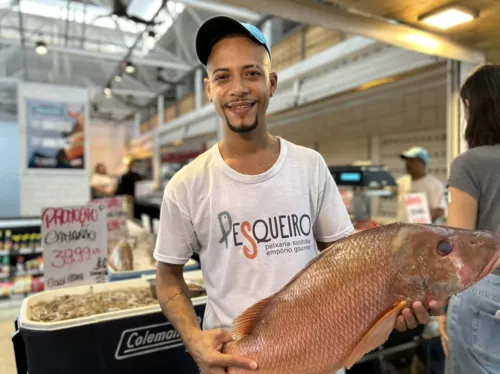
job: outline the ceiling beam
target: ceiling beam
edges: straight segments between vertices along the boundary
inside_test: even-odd
[[[486,62],[486,57],[483,51],[461,44],[440,36],[392,21],[356,14],[324,2],[305,0],[222,0],[225,3],[256,10],[265,9],[266,13],[305,24],[319,25],[329,29],[340,31],[373,39],[384,43],[430,55],[443,57],[466,62],[480,64]]]
[[[49,51],[55,51],[60,53],[97,59],[119,62],[123,60],[123,56],[115,55],[99,52],[94,52],[80,49],[51,45],[49,45]],[[161,60],[157,60],[146,58],[131,57],[131,62],[137,65],[156,67],[162,67],[168,69],[173,69],[183,71],[189,71],[193,68],[183,63]],[[19,45],[19,42],[11,40],[1,39],[0,44]],[[29,48],[33,49],[35,45],[25,45],[25,48]]]
[[[175,0],[176,3],[181,3],[188,7],[214,13],[221,14],[249,21],[257,21],[262,17],[259,13],[249,10],[246,4],[248,0],[239,3],[243,3],[243,7],[234,6],[223,4],[219,2],[215,2],[207,0]],[[259,9],[266,9],[267,5],[259,8]]]

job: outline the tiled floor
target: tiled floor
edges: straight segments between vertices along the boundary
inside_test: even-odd
[[[7,374],[16,374],[17,372],[15,362],[12,342],[11,340],[12,334],[14,331],[14,321],[18,313],[19,309],[0,309],[0,364],[1,372]]]

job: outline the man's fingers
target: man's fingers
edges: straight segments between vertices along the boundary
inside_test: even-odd
[[[422,324],[427,324],[430,322],[430,318],[429,314],[422,304],[422,303],[418,301],[414,303],[413,304],[413,309],[414,309],[417,320]]]
[[[430,315],[435,316],[439,316],[444,314],[445,312],[444,308],[445,302],[438,302],[434,300],[429,303],[430,313]]]
[[[417,322],[410,309],[409,308],[405,308],[402,313],[406,322],[406,324],[409,329],[415,329],[417,326]]]
[[[227,330],[222,329],[218,329],[213,332],[216,334],[218,342],[224,343],[231,342],[233,339],[229,331]]]
[[[403,316],[398,316],[396,324],[396,329],[400,332],[405,332],[406,330],[407,329],[405,320]]]
[[[450,356],[449,355],[448,344],[448,339],[447,339],[444,337],[442,337],[442,346],[446,357]]]
[[[210,363],[211,365],[225,367],[233,367],[250,370],[257,370],[257,363],[254,361],[240,356],[225,354],[219,354],[214,356]]]

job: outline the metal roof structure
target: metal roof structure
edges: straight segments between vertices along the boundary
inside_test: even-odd
[[[207,0],[151,0],[0,0],[0,111],[16,115],[17,99],[14,81],[18,79],[35,82],[88,87],[91,93],[91,117],[120,121],[131,118],[136,111],[155,105],[157,96],[165,94],[165,101],[176,100],[176,90],[190,89],[194,69],[199,66],[194,47],[195,31],[203,21],[215,15],[226,14],[245,22],[258,23],[262,18],[261,14],[243,8]],[[34,50],[38,43],[47,46],[46,54],[41,55]],[[132,74],[126,72],[128,62],[132,64],[135,70]],[[108,85],[112,95],[105,95],[105,89]]]

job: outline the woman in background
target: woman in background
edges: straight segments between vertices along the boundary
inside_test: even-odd
[[[103,163],[98,163],[95,167],[94,173],[91,179],[92,198],[97,198],[110,197],[115,195],[116,184],[113,178],[107,173],[107,169]]]
[[[467,123],[465,136],[469,149],[452,162],[448,184],[451,201],[449,206],[448,225],[461,228],[487,230],[500,233],[500,65],[484,65],[474,72],[463,85],[460,96],[464,104]],[[492,374],[500,373],[500,268],[497,268],[493,273],[464,292],[450,299],[447,317],[441,317],[441,329],[443,337],[443,345],[447,354],[446,374]]]

